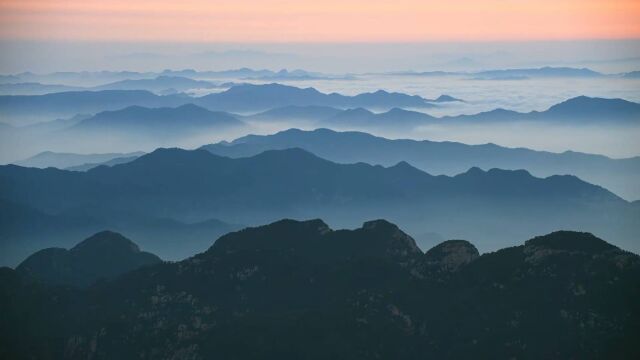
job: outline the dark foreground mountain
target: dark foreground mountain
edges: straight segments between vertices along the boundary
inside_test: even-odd
[[[562,228],[587,230],[610,238],[612,243],[636,251],[640,225],[637,221],[640,208],[620,198],[603,188],[585,182],[573,176],[556,176],[537,178],[522,170],[512,171],[494,169],[486,171],[475,168],[453,177],[428,175],[403,161],[388,168],[364,164],[336,164],[299,149],[267,151],[252,157],[233,159],[215,155],[203,150],[160,149],[127,163],[109,167],[101,166],[85,172],[27,168],[10,165],[0,167],[0,198],[29,207],[46,214],[61,215],[88,215],[101,219],[165,218],[187,223],[198,222],[213,218],[236,224],[253,224],[269,222],[283,217],[296,218],[323,217],[336,226],[353,226],[368,218],[390,218],[415,234],[435,232],[447,238],[475,238],[482,251],[513,245],[513,239],[524,239],[542,232],[548,232]],[[143,242],[143,247],[165,258],[164,254]]]
[[[39,251],[30,256],[15,269],[19,273],[49,285],[64,285],[87,286],[101,279],[112,279],[124,273],[141,267],[159,263],[161,259],[150,253],[141,251],[135,243],[120,234],[108,231],[104,231],[94,235],[78,244],[69,250],[58,248],[50,248]]]
[[[405,161],[431,174],[455,175],[475,166],[485,169],[497,168],[506,169],[526,169],[536,176],[550,176],[556,174],[572,174],[592,183],[600,185],[627,199],[640,199],[640,157],[621,159],[612,159],[604,156],[573,152],[555,153],[518,148],[507,148],[492,144],[478,145],[470,145],[453,142],[444,142],[405,140],[392,140],[374,136],[360,132],[337,132],[325,129],[310,131],[291,129],[271,135],[263,136],[250,135],[231,141],[201,147],[220,156],[239,157],[253,156],[267,150],[278,150],[290,148],[302,148],[323,158],[340,163],[364,162],[389,166]]]
[[[360,229],[335,231],[319,220],[300,222],[287,220],[222,236],[208,251],[177,263],[164,263],[139,269],[110,282],[103,282],[84,290],[55,287],[45,287],[8,268],[0,269],[0,307],[3,317],[0,327],[0,352],[5,358],[118,359],[226,359],[405,359],[428,358],[446,359],[477,358],[559,359],[574,358],[631,359],[640,356],[636,341],[640,333],[640,258],[587,233],[557,232],[529,240],[522,245],[479,256],[473,245],[463,241],[447,242],[424,254],[418,250],[413,239],[391,223],[382,220],[366,222]]]

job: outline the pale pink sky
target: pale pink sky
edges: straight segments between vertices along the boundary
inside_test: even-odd
[[[0,0],[0,39],[31,40],[145,41],[210,42],[401,42],[428,41],[549,40],[640,38],[640,0],[450,0],[446,1],[414,0],[383,1],[379,0],[216,0],[212,1],[198,0]]]

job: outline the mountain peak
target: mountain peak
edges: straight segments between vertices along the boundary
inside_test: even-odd
[[[559,118],[563,118],[567,117],[593,119],[593,118],[615,120],[626,120],[637,121],[640,116],[640,104],[622,99],[618,98],[605,98],[582,96],[578,96],[566,100],[550,107],[545,113]]]
[[[374,220],[368,221],[363,223],[362,228],[362,229],[367,230],[383,230],[387,231],[390,230],[394,231],[399,229],[396,225],[386,220],[382,219],[376,219],[378,220]]]
[[[425,260],[428,266],[437,266],[444,270],[450,271],[458,269],[459,267],[468,263],[474,260],[480,256],[476,246],[465,240],[448,240],[437,245],[429,250],[425,254]]]
[[[443,94],[434,100],[434,102],[463,102],[463,100],[459,99],[449,95]]]
[[[50,285],[64,285],[87,286],[102,278],[111,279],[126,272],[145,266],[161,262],[160,258],[152,254],[141,251],[135,243],[118,233],[110,231],[102,231],[86,239],[69,250],[58,248],[50,248],[39,251],[30,256],[17,267],[17,271]]]
[[[97,254],[103,252],[124,252],[139,253],[140,251],[139,247],[132,241],[120,234],[109,230],[105,230],[97,233],[84,240],[69,250],[70,252],[85,253],[92,252]]]
[[[404,232],[396,225],[384,219],[380,219],[365,222],[361,228],[355,231],[363,231],[367,236],[366,243],[362,244],[361,251],[365,251],[379,254],[399,260],[404,263],[407,261],[411,261],[413,256],[421,255],[422,252],[417,245],[414,239]]]
[[[595,254],[617,249],[618,248],[597,237],[590,233],[585,232],[565,231],[557,231],[546,235],[536,237],[525,242],[525,250],[530,253],[539,251],[566,252],[581,252],[591,254]]]
[[[230,233],[219,238],[207,252],[210,253],[230,253],[242,251],[249,251],[282,250],[298,248],[305,243],[315,240],[332,231],[326,223],[319,219],[303,221],[298,221],[290,219],[284,219],[273,223],[257,227],[252,227],[236,232]]]
[[[295,253],[306,258],[310,261],[319,262],[343,261],[347,259],[362,258],[385,258],[404,263],[422,254],[413,239],[399,229],[396,225],[384,220],[377,220],[365,222],[361,228],[353,230],[332,230],[326,223],[318,219],[303,221],[286,219],[262,226],[250,228],[223,236],[215,242],[206,254],[220,256],[227,254],[244,252]]]

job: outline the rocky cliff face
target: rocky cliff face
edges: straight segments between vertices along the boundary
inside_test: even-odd
[[[464,240],[448,240],[432,248],[425,253],[424,260],[427,265],[431,267],[436,267],[446,271],[455,271],[460,267],[469,263],[480,256],[478,251],[474,245]]]

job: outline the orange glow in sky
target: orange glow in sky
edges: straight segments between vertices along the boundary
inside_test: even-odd
[[[118,41],[237,42],[394,42],[434,41],[543,40],[640,38],[640,0],[451,0],[443,1],[421,0],[295,0],[111,0],[0,0],[0,39]]]

